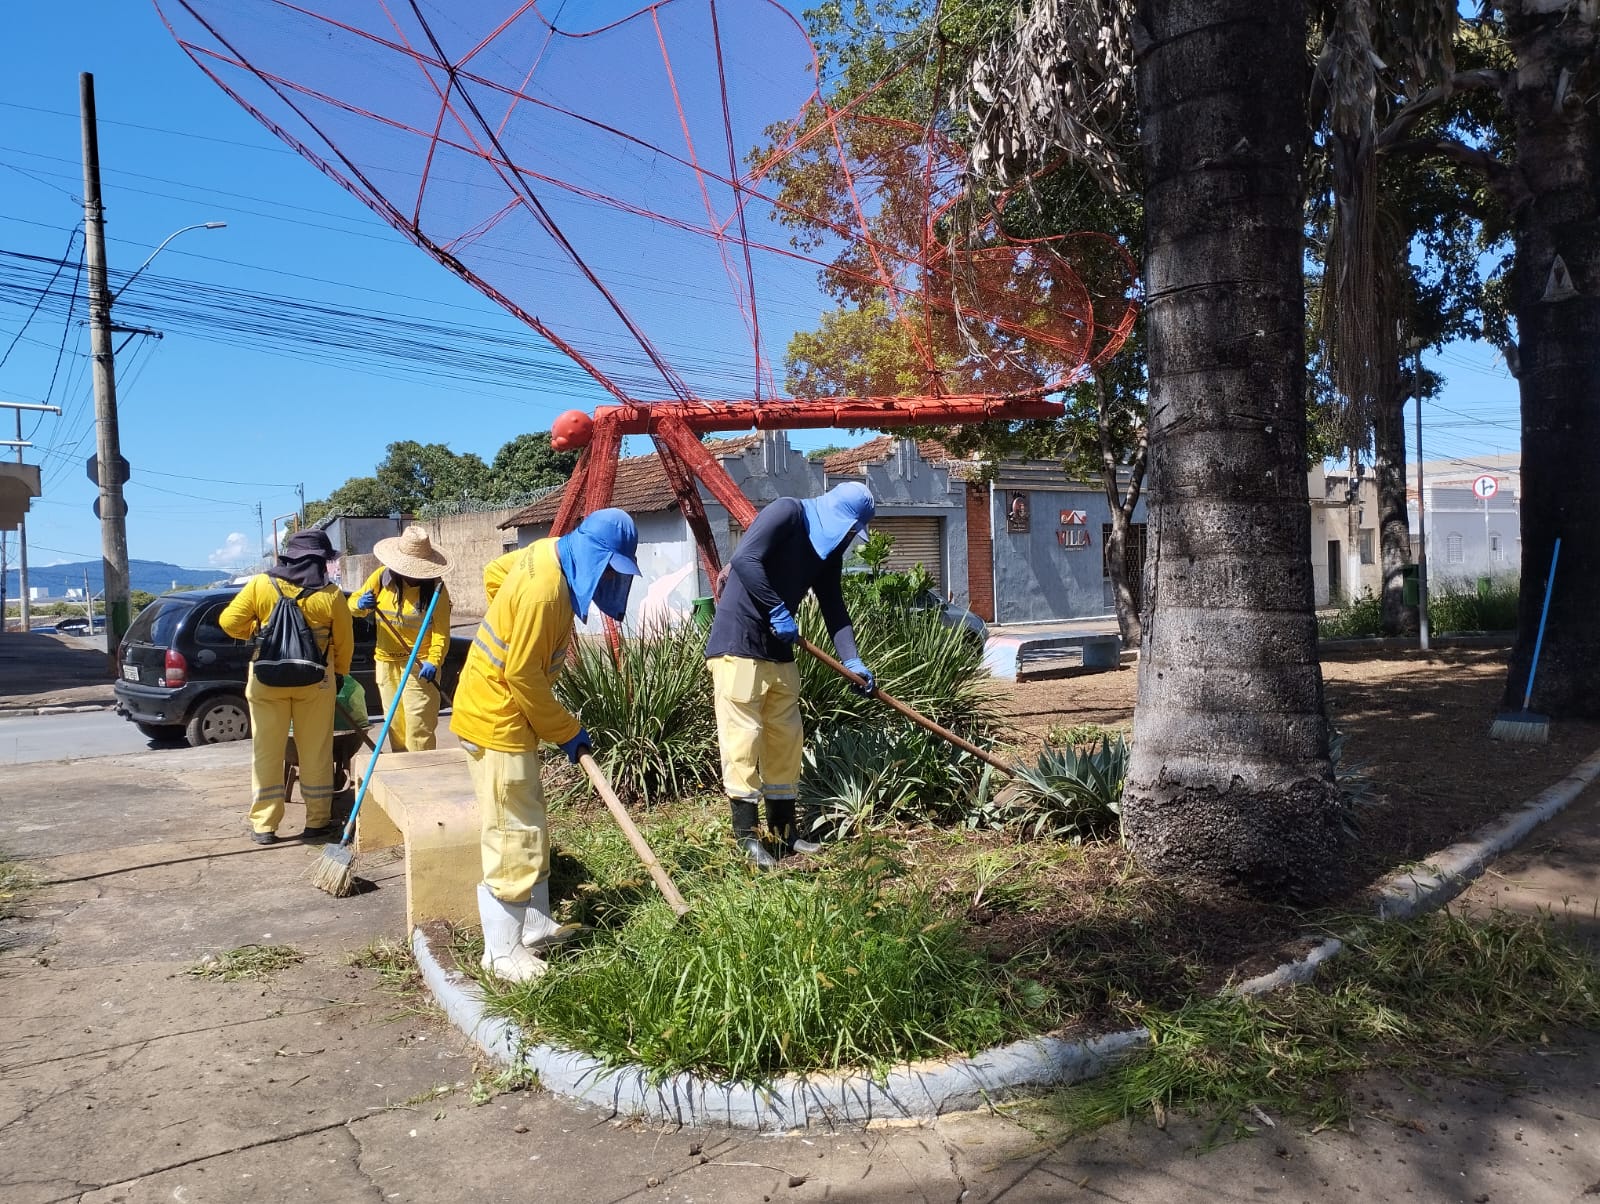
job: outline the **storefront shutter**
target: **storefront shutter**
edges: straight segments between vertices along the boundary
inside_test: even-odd
[[[873,519],[869,529],[883,531],[894,538],[893,550],[886,567],[893,570],[907,571],[920,563],[933,579],[935,586],[942,592],[944,588],[943,559],[942,519],[938,517],[908,516],[881,516]]]

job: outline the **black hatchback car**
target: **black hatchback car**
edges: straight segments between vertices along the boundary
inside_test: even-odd
[[[238,585],[223,588],[177,592],[162,595],[140,612],[119,646],[119,678],[114,688],[118,711],[150,739],[185,740],[195,746],[246,739],[251,735],[245,689],[254,642],[234,639],[221,629],[218,621],[223,608],[238,594]],[[369,715],[381,715],[383,708],[374,678],[375,620],[355,618],[352,673],[364,687]],[[471,641],[455,635],[438,679],[444,707],[448,707]]]

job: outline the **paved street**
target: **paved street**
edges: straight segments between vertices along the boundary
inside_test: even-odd
[[[40,761],[73,760],[149,750],[153,745],[133,724],[114,712],[106,711],[49,715],[0,717],[0,765],[13,765]]]

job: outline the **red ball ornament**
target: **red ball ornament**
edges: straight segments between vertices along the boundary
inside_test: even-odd
[[[551,444],[554,449],[560,451],[580,450],[587,447],[591,441],[594,429],[593,419],[586,412],[579,410],[570,410],[557,417],[551,429]]]

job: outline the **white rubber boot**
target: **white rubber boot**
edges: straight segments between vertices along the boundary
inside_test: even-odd
[[[521,946],[521,938],[526,905],[505,902],[495,897],[485,883],[480,882],[477,889],[477,898],[484,938],[485,950],[481,964],[485,970],[508,982],[526,982],[543,975],[548,965]]]
[[[522,928],[521,943],[525,949],[542,950],[559,944],[582,932],[582,926],[558,923],[553,917],[550,901],[549,878],[534,884]]]

